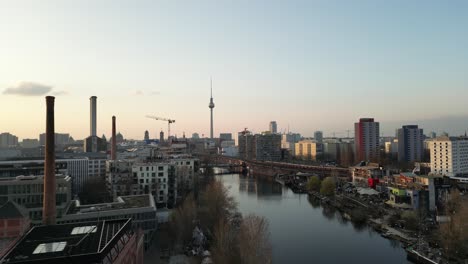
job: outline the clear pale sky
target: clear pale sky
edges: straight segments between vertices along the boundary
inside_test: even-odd
[[[45,94],[56,94],[56,132],[69,132],[76,140],[89,135],[89,96],[98,96],[98,134],[110,135],[112,114],[117,116],[118,128],[125,137],[142,138],[145,130],[149,130],[152,138],[162,127],[166,132],[167,124],[143,117],[148,114],[174,118],[176,122],[172,129],[180,137],[184,130],[189,137],[193,132],[209,135],[209,82],[212,75],[215,107],[215,134],[241,131],[245,127],[257,132],[268,129],[268,122],[276,119],[280,130],[289,128],[308,136],[315,130],[323,130],[327,136],[334,131],[343,136],[359,117],[373,117],[380,121],[385,134],[392,135],[396,126],[408,121],[431,120],[425,129],[461,133],[468,128],[468,56],[468,1],[363,1],[311,1],[255,0],[235,1],[116,1],[64,1],[0,1],[0,132],[10,132],[22,138],[37,138],[45,129]],[[463,122],[454,122],[454,127],[443,127],[438,120],[460,118]]]

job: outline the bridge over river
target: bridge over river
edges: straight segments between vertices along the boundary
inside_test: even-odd
[[[350,171],[348,168],[344,168],[331,166],[318,166],[298,164],[282,162],[261,161],[253,160],[244,160],[236,158],[219,155],[207,155],[203,157],[208,161],[208,166],[223,167],[228,168],[234,172],[240,172],[244,169],[248,170],[249,173],[264,176],[270,176],[272,177],[276,175],[297,173],[299,172],[315,174],[323,178],[328,176],[341,177],[345,178],[350,177]]]

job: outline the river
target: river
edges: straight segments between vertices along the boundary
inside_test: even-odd
[[[278,183],[234,174],[217,176],[229,190],[230,194],[236,199],[240,212],[244,215],[252,213],[262,216],[269,220],[273,253],[273,263],[372,263],[385,264],[408,263],[405,252],[397,242],[385,239],[366,226],[357,226],[343,218],[339,212],[329,208],[323,208],[306,194],[295,194],[290,190]]]

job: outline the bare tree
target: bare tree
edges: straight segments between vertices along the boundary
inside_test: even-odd
[[[455,190],[451,192],[449,200],[448,200],[445,208],[446,214],[449,217],[447,222],[440,225],[439,235],[442,246],[446,255],[450,258],[466,258],[468,254],[468,205],[466,201],[462,201],[459,191]]]
[[[192,232],[195,227],[195,220],[197,216],[197,210],[195,202],[192,195],[189,195],[184,201],[182,205],[175,209],[171,215],[170,222],[171,231],[176,243],[180,243],[184,244],[190,241],[192,237]]]
[[[240,259],[238,243],[239,243],[237,232],[236,228],[233,228],[232,224],[224,219],[220,219],[215,227],[214,232],[214,243],[212,249],[211,247],[213,259],[215,263],[222,263],[231,264],[241,263]]]
[[[254,215],[249,215],[243,219],[240,229],[239,234],[239,248],[241,263],[249,264],[264,263],[272,263],[272,247],[270,239],[269,224],[267,220],[263,217],[258,216]]]
[[[214,230],[214,226],[217,224],[220,219],[226,219],[228,222],[230,218],[237,210],[237,205],[233,197],[229,196],[228,191],[223,185],[220,181],[213,181],[207,186],[205,190],[202,194],[200,201],[200,218],[203,225],[204,225],[212,231]]]

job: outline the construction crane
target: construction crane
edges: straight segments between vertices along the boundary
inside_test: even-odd
[[[166,118],[159,117],[151,115],[146,115],[146,117],[152,119],[161,121],[165,121],[168,122],[168,140],[170,137],[170,127],[172,123],[175,123],[175,120]]]

